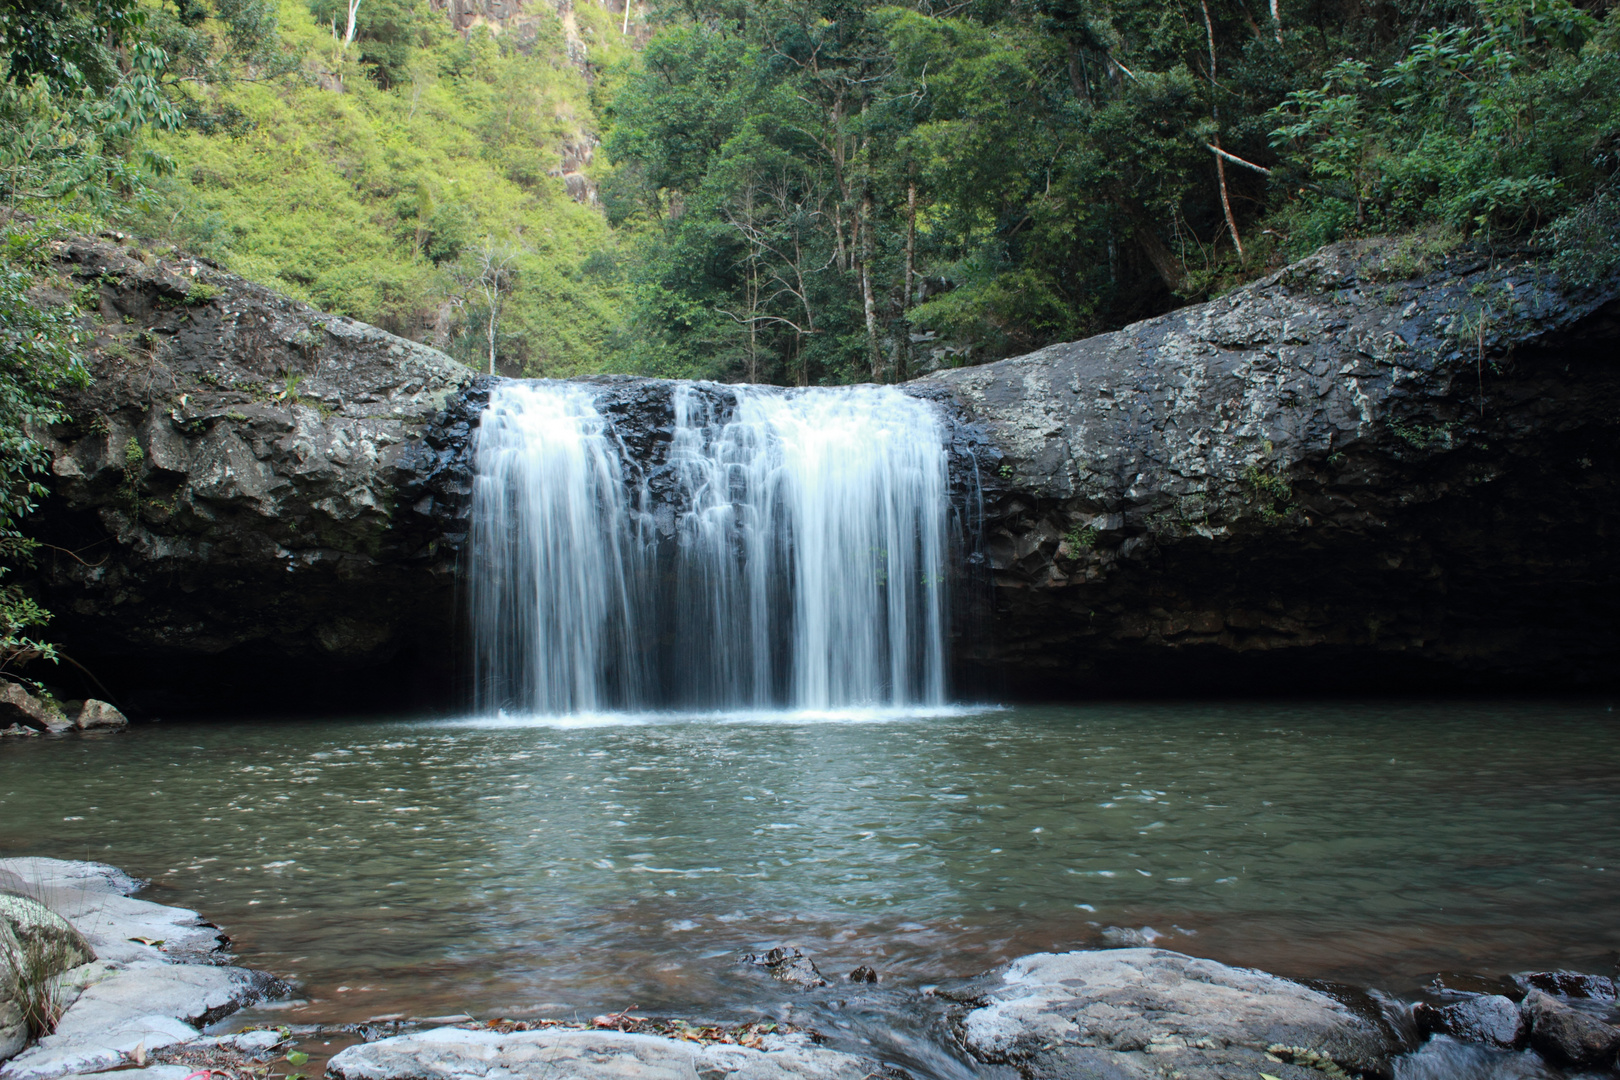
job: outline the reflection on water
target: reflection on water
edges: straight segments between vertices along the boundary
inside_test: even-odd
[[[1604,705],[1309,705],[1096,707],[827,716],[636,717],[152,725],[109,738],[10,741],[0,746],[0,853],[102,859],[154,880],[150,898],[200,908],[228,929],[248,962],[304,981],[313,1017],[348,1020],[389,1011],[584,1014],[630,1005],[702,1016],[733,1014],[776,990],[736,954],[784,942],[812,952],[830,979],[869,963],[894,987],[974,973],[1020,952],[1124,940],[1117,929],[1162,934],[1156,944],[1278,971],[1408,989],[1429,971],[1608,966],[1620,941],[1614,903],[1620,848],[1620,728]]]

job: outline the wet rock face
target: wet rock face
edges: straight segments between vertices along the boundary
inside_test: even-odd
[[[1521,1049],[1525,1042],[1527,1026],[1518,1005],[1503,995],[1481,995],[1438,1007],[1422,1003],[1414,1008],[1414,1017],[1425,1034],[1442,1034],[1467,1042],[1478,1043],[1497,1050]]]
[[[1005,459],[985,474],[986,547],[994,572],[994,629],[968,658],[1019,688],[1115,692],[1151,681],[1167,690],[1219,685],[1252,693],[1293,678],[1291,690],[1478,683],[1480,676],[1545,686],[1612,680],[1620,644],[1620,589],[1610,540],[1620,523],[1615,409],[1620,405],[1620,283],[1570,295],[1542,264],[1463,257],[1427,279],[1403,280],[1382,245],[1336,246],[1231,295],[1107,334],[982,367],[941,372],[919,382],[948,390]]]
[[[1483,680],[1556,687],[1613,681],[1620,649],[1620,589],[1611,540],[1619,529],[1620,285],[1571,296],[1540,265],[1463,260],[1424,280],[1402,280],[1377,245],[1332,248],[1230,296],[1108,334],[980,368],[940,372],[904,387],[939,408],[948,428],[953,508],[965,531],[954,589],[958,692],[1013,696],[1113,693],[1478,687]],[[190,259],[133,254],[120,244],[82,239],[54,251],[66,285],[99,303],[91,385],[68,402],[76,422],[54,431],[53,495],[37,522],[47,543],[34,581],[56,618],[50,633],[112,693],[59,666],[68,696],[105,698],[134,717],[245,707],[312,713],[458,703],[455,578],[473,487],[472,446],[492,382],[431,349],[297,303]],[[668,381],[599,376],[599,407],[622,439],[665,528],[673,523],[667,455],[673,415]],[[707,387],[720,415],[735,405],[725,387]]]
[[[45,541],[36,582],[55,617],[51,636],[141,714],[207,704],[219,692],[250,677],[272,707],[297,684],[303,710],[330,690],[321,677],[353,685],[352,673],[407,659],[407,669],[448,651],[455,564],[442,539],[470,485],[466,471],[447,467],[436,451],[467,440],[466,418],[441,415],[454,396],[476,384],[475,374],[436,351],[347,319],[329,316],[191,259],[155,257],[103,241],[80,240],[57,246],[56,268],[99,311],[90,358],[94,382],[67,400],[74,424],[54,431],[53,494],[39,520]],[[264,679],[266,673],[297,668],[300,680]],[[381,677],[361,694],[400,683]]]
[[[1529,1025],[1531,1045],[1546,1058],[1559,1064],[1577,1067],[1616,1067],[1616,1054],[1620,1051],[1620,1029],[1542,991],[1531,989],[1522,1004],[1523,1012]]]

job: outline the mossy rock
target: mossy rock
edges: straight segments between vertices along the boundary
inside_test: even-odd
[[[50,980],[62,973],[95,960],[94,952],[84,938],[66,920],[35,899],[15,893],[0,892],[0,1062],[13,1056],[24,1047],[37,1024],[32,1014],[37,1011],[40,995],[50,993]]]

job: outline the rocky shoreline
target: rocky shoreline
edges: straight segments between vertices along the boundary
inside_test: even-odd
[[[204,1029],[252,1004],[290,995],[293,988],[268,974],[235,966],[222,932],[196,913],[135,898],[141,883],[107,864],[24,857],[0,863],[0,1080],[45,1080],[119,1070],[123,1080],[186,1080],[199,1074],[290,1079],[309,1057],[293,1047],[298,1039],[341,1031],[351,1042],[325,1064],[331,1080],[416,1080],[698,1077],[702,1080],[858,1080],[913,1073],[828,1042],[814,1030],[767,1022],[711,1027],[614,1013],[589,1022],[393,1016],[339,1029],[278,1027],[208,1036]],[[1349,1076],[1423,1080],[1465,1076],[1535,1080],[1620,1075],[1620,1019],[1615,978],[1568,972],[1529,973],[1497,981],[1436,981],[1429,1000],[1410,1004],[1369,992],[1315,986],[1154,947],[1029,954],[982,976],[909,994],[913,1009],[943,1013],[942,1039],[964,1076],[1130,1080],[1305,1080]],[[798,950],[745,957],[800,994],[839,993]],[[60,1008],[53,1030],[31,1041],[38,1028],[39,987],[50,987]],[[877,974],[863,967],[839,982],[873,983]]]

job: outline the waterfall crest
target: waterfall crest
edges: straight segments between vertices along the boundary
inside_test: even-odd
[[[613,708],[710,709],[901,707],[944,704],[946,688],[948,486],[944,426],[931,406],[890,387],[786,389],[671,383],[669,438],[660,461],[633,461],[595,407],[590,388],[549,382],[510,382],[495,388],[478,434],[469,587],[480,709],[557,713]]]

